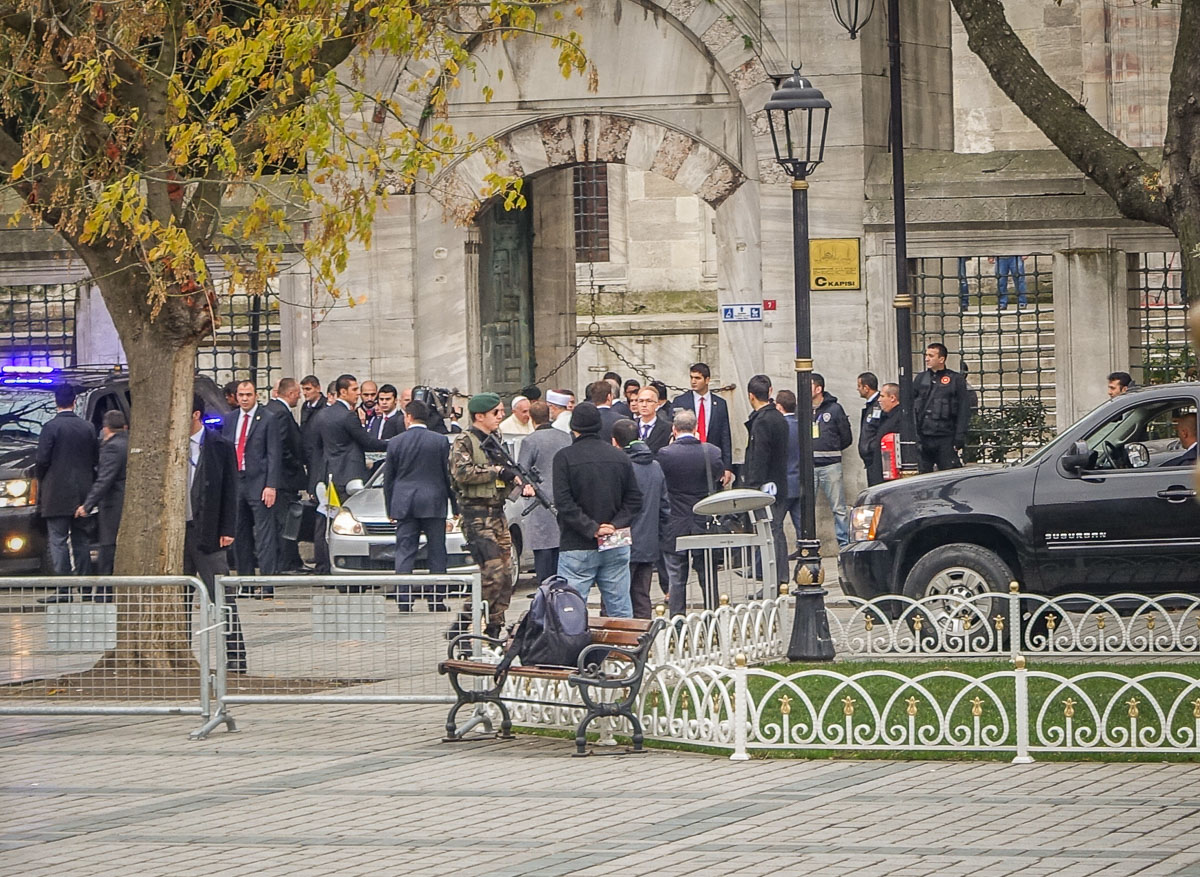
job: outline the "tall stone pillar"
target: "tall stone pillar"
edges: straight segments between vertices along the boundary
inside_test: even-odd
[[[1055,252],[1053,268],[1055,323],[1055,365],[1057,424],[1060,429],[1070,424],[1106,399],[1106,377],[1113,371],[1129,369],[1127,280],[1125,252],[1109,249],[1073,249]]]
[[[568,167],[541,173],[529,181],[533,214],[533,329],[536,378],[544,375],[567,355],[575,345],[576,293],[573,189],[573,171]],[[572,360],[547,383],[549,387],[567,387],[582,393],[582,386],[577,386],[579,378],[577,360]]]

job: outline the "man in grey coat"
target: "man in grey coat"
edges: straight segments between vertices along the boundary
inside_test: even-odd
[[[638,427],[632,420],[620,419],[612,425],[612,443],[627,453],[633,465],[634,475],[643,497],[642,506],[631,523],[630,588],[633,618],[651,618],[650,584],[653,572],[662,557],[662,541],[670,522],[670,501],[663,471],[646,442],[638,439]]]
[[[125,490],[128,443],[127,420],[120,410],[110,410],[104,414],[100,444],[97,477],[83,502],[76,510],[75,517],[82,517],[94,510],[98,511],[98,549],[97,575],[113,575],[115,550],[122,513]],[[97,588],[93,597],[96,602],[109,602],[110,588]]]
[[[570,434],[554,428],[550,421],[549,406],[542,399],[530,402],[529,413],[535,431],[521,439],[518,455],[521,466],[536,467],[542,477],[542,488],[545,496],[553,496],[553,460],[558,451],[572,443]],[[557,573],[560,534],[555,512],[536,504],[525,518],[524,533],[525,544],[533,551],[536,578],[539,583]],[[524,496],[533,497],[533,487],[527,485],[522,492]]]

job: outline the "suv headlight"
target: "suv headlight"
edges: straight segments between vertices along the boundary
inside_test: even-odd
[[[877,530],[883,509],[882,505],[865,505],[855,507],[852,511],[850,517],[850,542],[873,541],[876,537]]]
[[[33,481],[29,479],[12,479],[0,483],[0,507],[24,507],[33,503],[34,497]]]
[[[344,535],[361,536],[366,534],[362,524],[357,520],[350,510],[346,508],[342,508],[335,517],[332,523],[331,528],[334,533],[340,535]]]

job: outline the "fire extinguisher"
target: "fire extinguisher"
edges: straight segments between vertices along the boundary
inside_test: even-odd
[[[893,432],[884,435],[880,441],[883,478],[886,481],[898,479],[901,473],[900,446],[900,438],[899,433]]]

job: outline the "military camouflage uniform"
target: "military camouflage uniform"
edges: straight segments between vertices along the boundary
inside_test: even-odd
[[[450,471],[462,519],[462,532],[468,547],[481,572],[483,598],[488,602],[488,635],[497,635],[502,627],[514,588],[511,566],[511,539],[504,511],[505,500],[513,486],[515,474],[507,471],[470,440],[472,436],[481,443],[487,435],[473,427],[455,438],[451,451]]]

